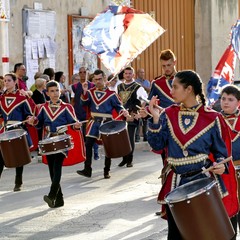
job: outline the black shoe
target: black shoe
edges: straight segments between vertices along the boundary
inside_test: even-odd
[[[54,199],[49,198],[49,196],[48,195],[44,195],[43,200],[44,198],[44,200],[48,205],[50,208],[54,208],[55,204],[55,203]]]
[[[127,167],[133,167],[133,164],[131,163],[127,163]]]
[[[15,186],[13,190],[14,192],[21,191],[21,186],[23,185],[19,184],[15,184]]]
[[[162,212],[160,211],[158,212],[156,212],[155,215],[160,216],[161,216]]]
[[[59,199],[56,199],[54,206],[54,208],[56,208],[64,206],[64,202],[63,198]]]
[[[107,179],[109,179],[111,177],[109,173],[105,173],[107,174],[104,174],[104,178]]]
[[[82,176],[86,177],[91,178],[91,173],[90,173],[85,170],[77,170],[77,173]]]
[[[118,164],[119,167],[123,167],[126,163],[127,162],[124,161],[120,162],[119,166]]]

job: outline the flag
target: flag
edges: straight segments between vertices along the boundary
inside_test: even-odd
[[[216,67],[214,72],[208,83],[207,87],[207,91],[208,105],[210,105],[218,99],[220,95],[222,88],[224,85],[232,83],[234,76],[234,72],[236,61],[236,54],[234,50],[233,51],[233,46],[230,44],[225,51],[218,64]]]
[[[90,24],[83,29],[83,35],[81,43],[84,48],[89,51],[98,55],[102,62],[111,73],[115,75],[121,71],[126,66],[132,61],[165,31],[150,15],[138,10],[124,6],[109,6],[105,11],[97,15]]]
[[[240,40],[240,19],[238,19],[236,23],[232,28],[231,30],[232,32],[231,39],[231,43],[234,50],[237,55],[238,59],[240,59],[240,46],[239,48]]]

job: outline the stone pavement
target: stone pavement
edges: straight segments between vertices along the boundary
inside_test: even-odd
[[[85,178],[76,174],[76,170],[83,168],[83,163],[63,168],[62,180],[61,184],[65,200],[65,207],[54,209],[49,208],[42,198],[49,191],[50,181],[47,166],[39,162],[35,159],[24,168],[24,183],[22,192],[13,192],[15,169],[5,169],[0,182],[0,240],[53,240],[165,240],[167,235],[167,225],[165,221],[155,215],[155,212],[159,210],[159,206],[156,202],[156,198],[159,191],[160,185],[159,174],[162,166],[160,156],[149,151],[149,147],[147,143],[140,142],[136,144],[134,164],[134,168],[118,167],[121,159],[113,159],[110,179],[103,179],[103,163],[104,156],[102,147],[100,150],[101,159],[97,161],[93,160],[93,174],[92,178]]]
[[[83,168],[83,163],[76,165],[67,167],[63,167],[63,171],[61,184],[65,200],[65,207],[54,209],[49,208],[42,198],[49,191],[50,181],[47,166],[34,159],[31,164],[25,165],[23,179],[24,184],[22,192],[13,192],[15,169],[5,169],[0,182],[0,239],[38,240],[59,239],[73,240],[77,239],[86,240],[145,240],[166,239],[166,222],[159,217],[155,216],[155,212],[159,210],[159,206],[156,201],[160,186],[159,176],[161,167],[161,160],[159,156],[150,152],[147,143],[137,143],[133,168],[117,167],[122,159],[113,159],[110,179],[103,179],[103,148],[100,149],[101,159],[97,161],[93,160],[93,174],[92,178],[85,178],[76,174],[76,170]]]

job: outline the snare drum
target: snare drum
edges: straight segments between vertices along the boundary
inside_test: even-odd
[[[0,135],[0,145],[3,158],[6,167],[11,168],[21,167],[22,166],[27,164],[31,162],[31,158],[26,136],[27,132],[22,129],[17,129],[13,130],[7,131],[1,134]]]
[[[169,207],[178,228],[184,240],[190,240],[194,239],[199,240],[205,239],[203,240],[211,239],[222,240],[231,239],[234,235],[234,231],[224,206],[218,189],[216,183],[216,181],[210,178],[203,178],[188,183],[178,187],[166,195],[165,200]]]
[[[39,149],[39,153],[42,155],[47,155],[59,153],[72,149],[74,145],[73,144],[71,141],[71,136],[67,134],[63,134],[65,135],[60,135],[52,137],[39,141],[38,145]]]
[[[127,129],[127,123],[124,121],[109,121],[100,126],[100,130],[101,138],[102,139],[105,152],[105,155],[110,158],[117,158],[125,156],[129,154],[132,150],[131,146]]]

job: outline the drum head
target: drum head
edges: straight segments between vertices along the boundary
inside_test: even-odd
[[[62,135],[60,135],[52,137],[39,141],[39,144],[46,144],[50,143],[57,142],[67,139],[71,138],[70,137],[70,135],[66,134]]]
[[[110,121],[108,122],[107,122],[102,125],[101,125],[99,129],[101,134],[114,134],[119,132],[126,128],[127,124],[125,121]]]
[[[214,185],[216,184],[216,181],[211,178],[205,178],[201,179],[195,180],[183,185],[176,188],[168,194],[166,195],[165,200],[168,203],[172,203],[187,200],[185,199],[189,199],[199,195],[208,190]]]
[[[7,131],[1,134],[0,135],[0,141],[7,141],[13,139],[15,139],[27,134],[27,132],[25,130],[21,129],[17,129],[13,130]]]

